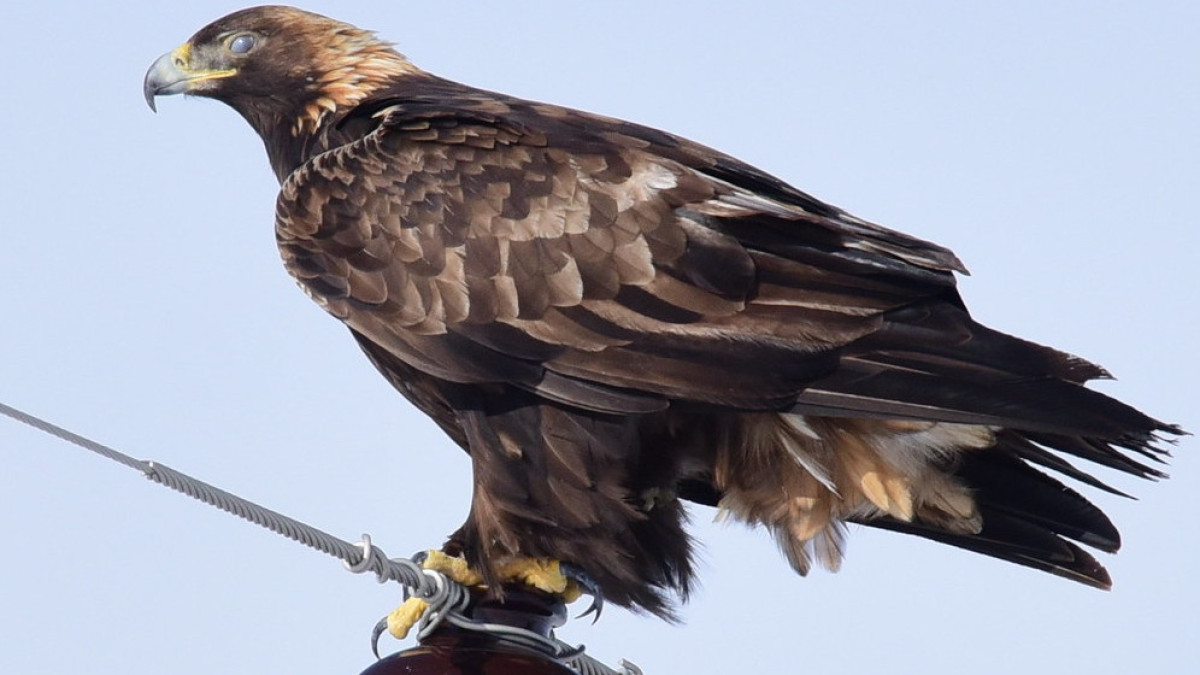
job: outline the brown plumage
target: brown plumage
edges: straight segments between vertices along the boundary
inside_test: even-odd
[[[972,320],[955,289],[956,256],[944,248],[855,218],[729,156],[669,134],[621,121],[475,89],[424,73],[369,32],[296,9],[262,6],[217,20],[150,68],[145,95],[188,93],[223,100],[245,117],[262,137],[280,183],[275,232],[286,267],[313,300],[344,323],[387,379],[470,453],[476,479],[470,516],[447,544],[492,578],[497,565],[519,556],[553,557],[584,567],[613,602],[669,616],[669,591],[686,595],[693,573],[681,499],[714,505],[728,516],[769,529],[794,568],[804,574],[815,562],[836,570],[844,554],[843,523],[854,522],[916,534],[1107,588],[1108,574],[1072,540],[1109,552],[1119,547],[1118,532],[1097,508],[1035,466],[1112,490],[1062,457],[1072,455],[1143,477],[1158,478],[1156,435],[1182,433],[1084,385],[1106,372],[1084,360],[988,329]]]

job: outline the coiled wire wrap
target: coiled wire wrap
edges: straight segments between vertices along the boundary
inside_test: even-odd
[[[468,589],[438,572],[424,569],[415,562],[404,558],[389,559],[365,533],[359,542],[351,543],[304,523],[254,503],[157,462],[137,459],[0,402],[0,414],[136,470],[153,481],[317,550],[340,559],[348,570],[357,573],[373,573],[379,582],[396,581],[406,587],[406,592],[427,602],[428,607],[419,620],[417,636],[422,640],[445,622],[462,629],[486,633],[507,643],[533,650],[559,661],[582,675],[643,675],[638,667],[624,660],[619,661],[619,670],[615,670],[585,654],[583,646],[575,647],[559,640],[516,627],[473,620],[463,613],[471,599]],[[372,640],[373,650],[381,632],[377,625]]]

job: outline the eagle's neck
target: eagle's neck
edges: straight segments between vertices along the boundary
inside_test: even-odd
[[[301,164],[314,155],[353,139],[334,129],[338,122],[363,102],[383,91],[394,89],[402,81],[425,74],[389,44],[378,39],[370,32],[345,26],[325,40],[321,51],[312,58],[314,68],[292,91],[294,97],[280,98],[258,97],[244,101],[230,101],[262,138],[267,149],[272,168],[281,183]]]
[[[291,130],[295,116],[291,110],[269,115],[260,114],[253,121],[248,115],[244,115],[254,128],[263,141],[272,170],[281,184],[296,169],[316,153],[313,148],[319,137],[314,133],[294,134]]]

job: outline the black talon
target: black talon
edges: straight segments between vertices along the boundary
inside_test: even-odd
[[[584,592],[593,598],[589,608],[575,618],[583,618],[594,612],[593,625],[599,620],[604,606],[604,600],[602,592],[599,586],[591,576],[579,566],[570,563],[560,562],[560,571],[564,577],[576,583]]]
[[[388,619],[386,616],[377,622],[372,631],[371,642],[371,648],[373,654],[377,660],[381,659],[378,648],[379,641],[384,632],[387,631]]]

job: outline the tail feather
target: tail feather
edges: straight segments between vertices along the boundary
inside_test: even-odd
[[[1128,498],[1132,496],[1111,486],[1092,475],[1080,469],[1065,459],[1056,455],[1031,441],[1023,435],[1009,431],[1003,431],[997,434],[997,442],[1004,445],[1015,455],[1028,462],[1044,467],[1053,471],[1109,493]]]
[[[1031,441],[1126,473],[1149,479],[1160,479],[1168,477],[1166,473],[1135,460],[1113,448],[1112,446],[1125,447],[1132,445],[1139,447],[1149,447],[1150,440],[1143,440],[1135,444],[1127,442],[1107,441],[1093,438],[1034,432],[1027,432],[1022,434]]]
[[[1035,469],[1010,453],[1002,444],[989,452],[966,455],[955,474],[974,491],[976,500],[982,511],[1001,512],[1027,523],[1107,552],[1114,552],[1120,548],[1120,535],[1111,521],[1102,511],[1081,495],[1050,476]]]
[[[875,519],[862,523],[870,526],[915,535],[1000,559],[1044,571],[1101,589],[1111,589],[1112,582],[1107,570],[1093,557],[1077,546],[1042,527],[999,510],[983,509],[983,527],[978,533],[967,535],[949,532],[917,522],[904,522],[889,518]]]
[[[967,532],[946,527],[944,523],[920,518],[908,523],[888,516],[855,519],[863,525],[912,534],[1062,576],[1097,588],[1110,589],[1111,579],[1102,564],[1069,539],[1112,554],[1121,547],[1120,532],[1103,512],[1082,495],[1031,465],[1030,461],[1114,493],[1123,494],[1040,447],[1038,443],[1057,450],[1089,450],[1088,458],[1136,475],[1153,478],[1159,473],[1113,459],[1125,457],[1102,441],[1045,434],[1026,434],[1004,429],[996,434],[996,444],[987,450],[959,454],[946,466],[952,476],[970,490],[980,511],[979,530]]]

